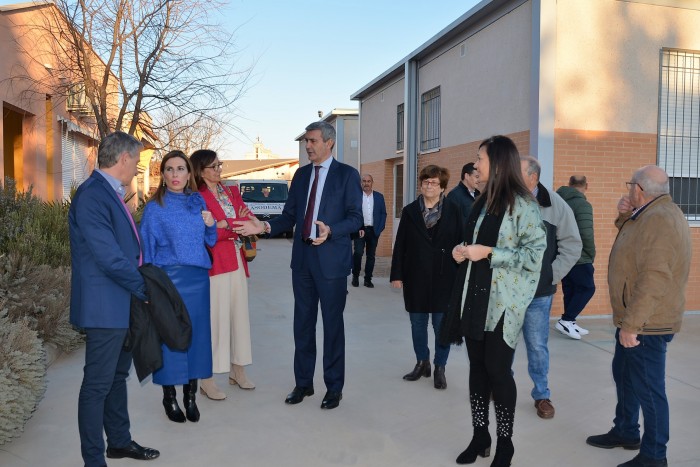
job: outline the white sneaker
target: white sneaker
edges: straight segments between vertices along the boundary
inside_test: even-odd
[[[580,340],[581,336],[577,330],[576,330],[574,322],[568,321],[560,320],[556,323],[555,327],[558,331],[567,336],[571,338],[576,340]]]
[[[582,337],[583,336],[590,334],[588,330],[581,327],[574,321],[573,324],[574,327]]]

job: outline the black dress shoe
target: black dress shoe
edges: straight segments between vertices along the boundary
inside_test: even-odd
[[[370,288],[374,288],[374,286],[370,279],[365,279],[364,282],[364,286]]]
[[[668,463],[666,458],[660,459],[653,459],[646,456],[640,453],[631,460],[622,464],[619,464],[618,467],[667,467]]]
[[[606,449],[610,449],[618,447],[621,447],[627,450],[639,450],[641,444],[639,438],[633,439],[627,439],[619,436],[611,429],[608,433],[600,435],[591,436],[587,438],[586,443],[592,446]]]
[[[358,276],[353,276],[351,284],[354,287],[359,287],[359,280]]]
[[[340,392],[327,391],[326,395],[325,395],[321,405],[321,409],[332,409],[338,407],[339,403],[342,398],[342,393]]]
[[[160,451],[150,448],[141,446],[132,440],[126,447],[118,448],[108,447],[106,450],[106,458],[130,458],[140,460],[152,460],[158,458],[160,454]]]
[[[296,386],[293,390],[287,397],[285,401],[286,404],[297,404],[301,402],[305,397],[314,395],[314,389],[311,387]]]
[[[431,366],[429,360],[423,360],[417,362],[413,370],[409,373],[403,376],[403,379],[409,381],[415,381],[423,377],[431,377]]]

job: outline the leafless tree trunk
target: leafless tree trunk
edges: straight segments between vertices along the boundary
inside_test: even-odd
[[[209,20],[225,3],[217,0],[55,0],[55,8],[44,8],[44,25],[34,25],[50,37],[53,80],[35,84],[38,92],[65,97],[76,110],[85,105],[84,114],[94,119],[100,138],[113,131],[119,130],[134,134],[140,124],[154,131],[208,119],[222,126],[230,125],[235,102],[245,90],[251,70],[250,66],[237,69],[234,33]],[[46,58],[25,50],[36,62],[45,63]],[[76,95],[80,96],[80,105],[71,104]],[[145,111],[151,118],[141,118]]]

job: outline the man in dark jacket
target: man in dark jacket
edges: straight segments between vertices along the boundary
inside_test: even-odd
[[[465,223],[471,211],[471,207],[476,197],[480,194],[476,187],[479,181],[478,172],[475,168],[473,162],[464,165],[462,169],[461,180],[455,188],[450,191],[447,197],[449,199],[459,206],[463,215],[463,220]]]
[[[522,175],[526,185],[531,191],[539,203],[542,220],[545,224],[547,245],[543,258],[540,278],[535,295],[526,312],[522,331],[527,350],[528,372],[534,384],[531,393],[537,413],[540,418],[548,419],[554,416],[555,410],[550,399],[550,390],[548,386],[549,356],[548,347],[549,321],[553,296],[556,291],[556,285],[568,272],[580,256],[581,250],[581,242],[573,212],[560,196],[544,187],[539,181],[541,169],[538,160],[531,156],[521,156]]]
[[[555,326],[558,331],[573,339],[579,339],[590,332],[583,328],[576,323],[576,319],[588,303],[595,293],[594,272],[593,264],[596,252],[595,248],[592,205],[587,201],[585,194],[588,188],[587,180],[584,175],[571,175],[568,186],[561,186],[556,192],[567,202],[574,214],[582,242],[581,257],[569,272],[562,280],[562,289],[564,297],[564,313]]]

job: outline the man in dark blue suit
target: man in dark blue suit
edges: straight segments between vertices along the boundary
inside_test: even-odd
[[[335,160],[331,155],[336,136],[334,126],[322,121],[313,123],[306,127],[305,141],[307,154],[311,163],[297,170],[291,183],[288,200],[280,217],[263,223],[255,219],[233,225],[235,231],[245,235],[265,233],[273,235],[290,230],[295,227],[291,261],[293,289],[295,301],[294,314],[294,334],[295,344],[294,367],[296,385],[284,402],[295,405],[314,393],[313,382],[316,355],[316,342],[315,331],[320,300],[324,332],[323,367],[327,391],[321,405],[321,409],[332,409],[338,406],[342,396],[345,368],[345,346],[343,314],[347,296],[347,278],[351,269],[351,243],[350,234],[358,231],[362,224],[360,176],[356,169]]]
[[[375,255],[379,237],[384,229],[387,215],[385,203],[383,195],[377,191],[373,191],[373,177],[369,174],[363,174],[361,181],[363,194],[362,201],[363,222],[364,226],[355,234],[354,243],[353,263],[352,274],[352,285],[358,288],[363,252],[366,248],[367,259],[365,264],[364,287],[373,288],[372,277],[375,261]]]
[[[115,132],[105,137],[100,143],[98,150],[98,169],[79,187],[72,201],[68,217],[71,250],[72,270],[70,318],[72,324],[85,330],[86,340],[84,376],[79,395],[78,418],[82,457],[86,467],[106,466],[103,430],[107,437],[107,458],[156,459],[159,455],[158,450],[142,447],[131,439],[127,402],[126,380],[131,364],[131,353],[123,349],[129,323],[131,295],[146,301],[146,290],[144,281],[137,269],[141,262],[140,239],[131,215],[123,201],[124,191],[136,174],[142,144],[137,139],[123,132]]]

